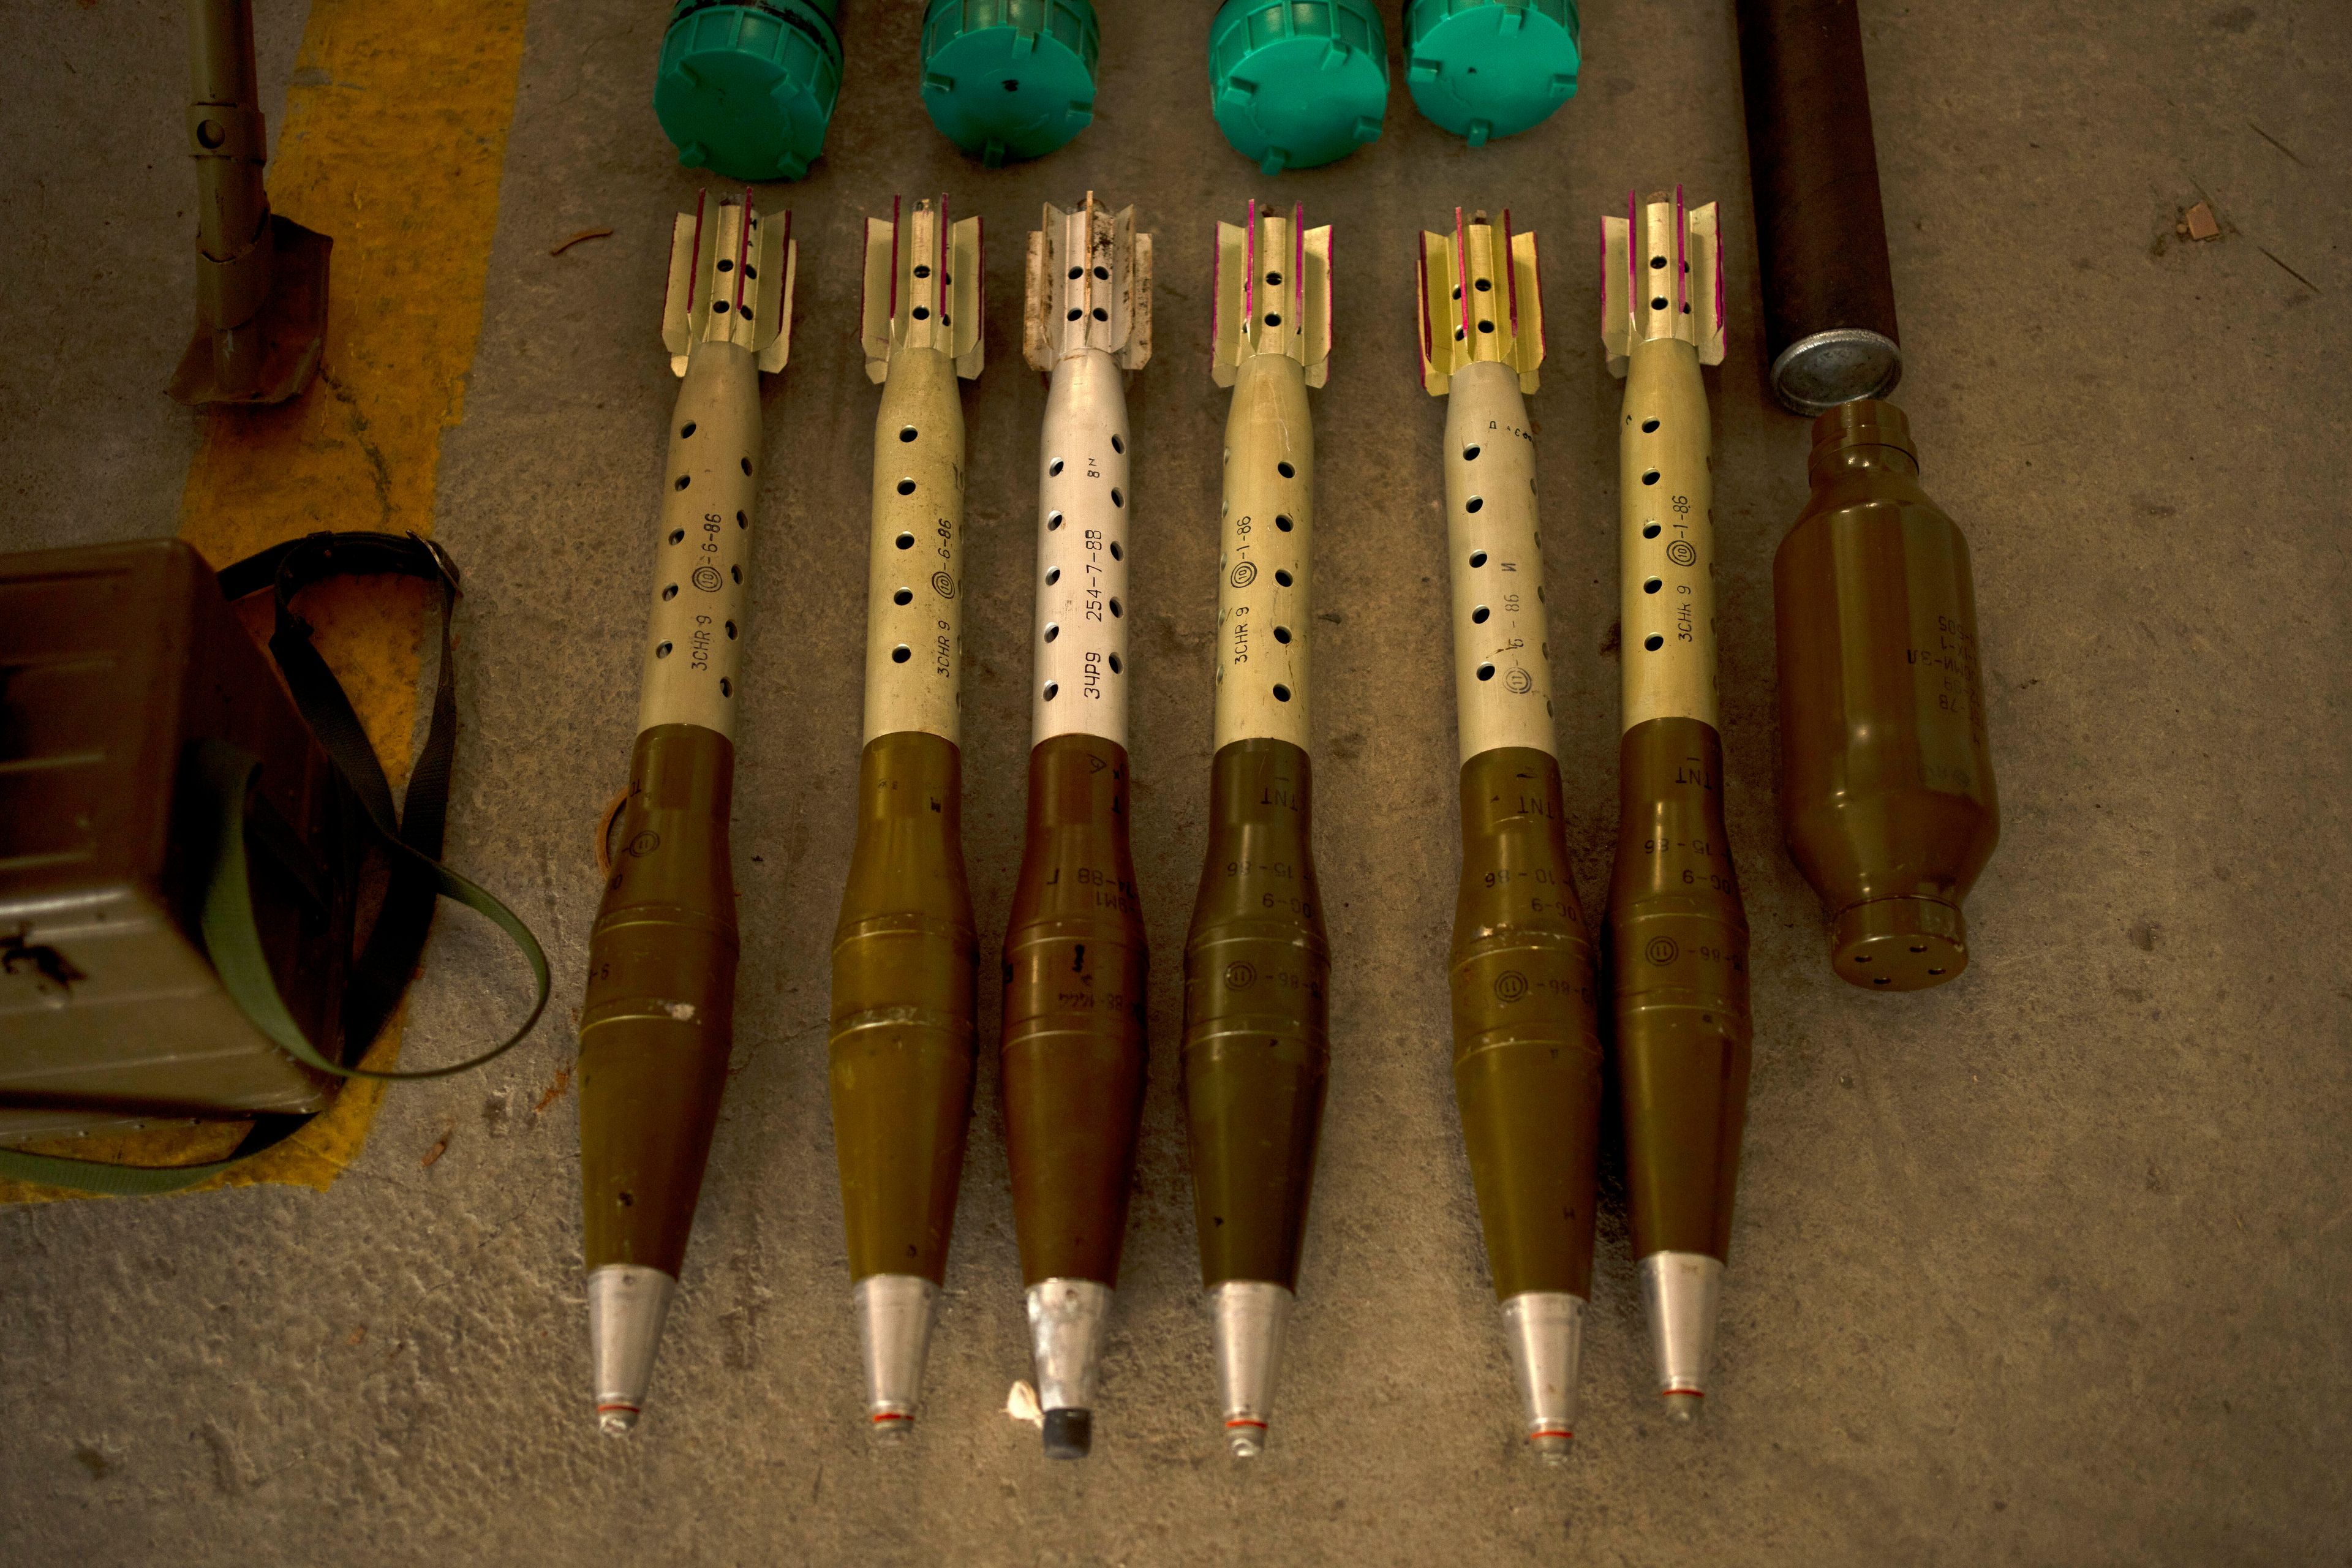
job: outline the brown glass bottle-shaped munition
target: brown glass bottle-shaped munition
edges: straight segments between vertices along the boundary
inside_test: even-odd
[[[1068,213],[1048,205],[1030,243],[1025,357],[1052,378],[1041,441],[1028,815],[1024,855],[1007,927],[1003,956],[1003,1101],[1031,1349],[1047,1456],[1073,1459],[1089,1452],[1095,1391],[1125,1231],[1146,1068],[1147,947],[1129,845],[1128,735],[1129,440],[1122,377],[1150,356],[1150,236],[1135,232],[1132,209],[1105,211],[1091,196]]]
[[[1961,904],[1997,845],[2000,817],[1985,721],[1969,549],[1959,530],[1919,488],[1916,454],[1902,410],[1884,401],[1857,400],[1815,420],[1809,502],[1780,547],[1775,563],[1780,731],[1780,805],[1787,847],[1831,918],[1831,964],[1844,980],[1865,988],[1903,992],[1942,984],[1965,970],[1970,954]]]

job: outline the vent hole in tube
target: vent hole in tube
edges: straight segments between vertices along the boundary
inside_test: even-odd
[[[1292,531],[1295,526],[1292,519],[1286,514],[1277,514],[1276,521],[1278,531],[1286,532]]]
[[[1486,563],[1487,553],[1481,550],[1473,552],[1468,559],[1469,565],[1474,569],[1483,567]]]
[[[1056,567],[1049,570],[1045,574],[1045,583],[1049,586],[1057,583],[1061,574],[1060,569]]]
[[[730,620],[725,623],[726,635],[730,640],[735,640],[739,635],[739,629],[736,623]]]
[[[1662,585],[1662,579],[1652,577],[1644,581],[1643,587],[1644,594],[1654,595],[1661,591]]]
[[[1642,483],[1645,486],[1654,486],[1658,482],[1660,476],[1659,472],[1654,469],[1644,471]]]
[[[1292,634],[1287,626],[1277,625],[1273,631],[1276,642],[1286,645],[1292,640]]]
[[[914,542],[914,536],[909,532],[903,532],[897,536],[895,542],[896,548],[902,550],[911,549]]]
[[[1123,608],[1120,601],[1118,597],[1114,596],[1108,600],[1108,606],[1112,615],[1116,618],[1123,616]]]
[[[1108,655],[1108,665],[1112,673],[1117,674],[1121,672],[1123,666],[1120,656],[1116,653]]]
[[[1286,479],[1295,477],[1296,470],[1290,462],[1285,460],[1277,462],[1277,470],[1281,477]]]
[[[1115,433],[1111,437],[1111,445],[1115,453],[1123,454],[1124,449],[1123,438]]]
[[[1474,624],[1483,625],[1488,620],[1490,614],[1489,607],[1482,605],[1474,609],[1471,618]]]
[[[719,684],[719,688],[722,697],[731,697],[731,680],[727,678],[721,678]]]
[[[1278,584],[1285,587],[1292,586],[1294,581],[1293,576],[1287,569],[1278,569],[1276,573],[1276,580]]]
[[[1116,561],[1123,559],[1123,550],[1121,544],[1114,540],[1110,544],[1109,549],[1112,558]]]
[[[910,478],[900,479],[897,486],[897,491],[900,496],[911,495],[917,489],[916,481]]]
[[[1662,255],[1652,257],[1649,265],[1654,269],[1663,269],[1666,264],[1666,258]]]
[[[667,658],[672,651],[673,645],[668,641],[664,641],[656,646],[655,652],[656,658]]]
[[[1659,428],[1660,423],[1656,418],[1649,418],[1643,423],[1642,429],[1643,433],[1654,433]]]
[[[1049,681],[1045,685],[1042,694],[1044,700],[1049,701],[1055,699],[1058,691],[1058,683]]]
[[[1643,531],[1643,538],[1647,539],[1655,539],[1661,531],[1661,525],[1655,522],[1652,522],[1645,525]]]
[[[1483,498],[1475,496],[1468,499],[1465,504],[1465,512],[1475,513],[1483,509]]]
[[[662,592],[661,598],[666,602],[675,599],[679,591],[677,585],[673,584],[666,586]]]
[[[739,510],[736,515],[739,529],[748,529],[748,516],[745,510]]]
[[[895,591],[893,597],[894,604],[903,606],[910,603],[913,596],[911,589],[903,586]]]
[[[902,644],[896,647],[891,655],[894,663],[907,663],[911,658],[911,648],[907,645]]]
[[[1050,644],[1057,639],[1059,628],[1057,624],[1048,624],[1044,631],[1043,637],[1044,641]]]
[[[1048,466],[1048,477],[1058,477],[1063,471],[1065,464],[1063,459],[1055,459]]]
[[[1479,665],[1476,671],[1476,677],[1481,682],[1491,680],[1495,673],[1495,667],[1490,663]]]
[[[898,439],[903,443],[910,443],[916,440],[919,435],[918,427],[910,425],[902,427],[898,434]]]
[[[679,475],[675,482],[674,489],[682,491],[689,487],[691,480],[688,475]]]
[[[1286,685],[1278,683],[1273,687],[1273,694],[1276,700],[1286,703],[1291,698],[1290,689]]]
[[[689,421],[681,427],[679,434],[681,438],[690,438],[695,433],[698,427],[695,422]]]
[[[685,536],[683,529],[675,529],[668,537],[668,543],[675,545],[682,542]]]
[[[1113,488],[1109,493],[1115,508],[1123,507],[1123,493],[1118,488]]]
[[[1045,523],[1049,531],[1057,530],[1062,526],[1064,519],[1062,512],[1056,511],[1049,514]]]
[[[1463,455],[1465,460],[1475,460],[1480,455],[1481,447],[1474,444],[1464,448]]]
[[[1661,635],[1653,634],[1644,639],[1644,647],[1649,651],[1658,651],[1663,646],[1664,639]]]

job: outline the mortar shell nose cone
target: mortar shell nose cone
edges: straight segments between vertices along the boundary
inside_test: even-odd
[[[1675,1420],[1691,1420],[1708,1384],[1718,1317],[1723,1264],[1704,1254],[1662,1251],[1644,1257],[1639,1265],[1657,1373],[1656,1385]]]
[[[1527,1439],[1537,1453],[1551,1458],[1564,1458],[1571,1442],[1577,1412],[1582,1319],[1587,1306],[1583,1299],[1565,1292],[1528,1291],[1509,1298],[1501,1305],[1506,1340],[1525,1415]]]
[[[1558,1465],[1565,1463],[1573,1452],[1573,1432],[1562,1430],[1547,1430],[1530,1434],[1528,1438],[1529,1448],[1547,1464]]]
[[[858,1281],[853,1292],[863,1360],[866,1405],[873,1436],[887,1443],[901,1440],[911,1426],[919,1396],[939,1288],[919,1276],[874,1275]]]
[[[1234,1458],[1254,1458],[1262,1451],[1278,1376],[1293,1293],[1284,1287],[1268,1282],[1228,1281],[1209,1291],[1223,1424]]]
[[[1063,1408],[1045,1411],[1043,1423],[1043,1440],[1046,1457],[1055,1459],[1079,1459],[1089,1456],[1091,1445],[1091,1412],[1084,1409]]]
[[[609,1436],[622,1436],[635,1426],[645,1402],[667,1318],[676,1289],[676,1279],[660,1270],[635,1265],[607,1265],[593,1270],[586,1280],[595,1413],[600,1431]]]
[[[1678,1425],[1687,1426],[1696,1424],[1703,1409],[1704,1394],[1697,1390],[1670,1390],[1662,1394],[1662,1406],[1668,1420]]]

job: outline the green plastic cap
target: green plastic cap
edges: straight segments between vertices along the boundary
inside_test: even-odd
[[[995,168],[1008,160],[1040,157],[1066,144],[1092,121],[1100,26],[1090,0],[929,0],[922,34],[923,101],[935,125],[957,144]]]
[[[838,0],[677,0],[664,41],[654,98],[656,113],[685,165],[708,168],[734,180],[756,182],[799,179],[822,150],[842,78],[843,52],[835,21]]]
[[[1574,93],[1580,59],[1579,15],[1574,0],[1408,0],[1405,16],[1408,88],[1424,116],[1445,130],[1465,137],[1473,147],[1530,129],[1544,121]]]
[[[1213,112],[1228,141],[1268,174],[1329,163],[1379,137],[1390,84],[1384,32],[1374,0],[1224,0],[1212,25],[1208,47]]]

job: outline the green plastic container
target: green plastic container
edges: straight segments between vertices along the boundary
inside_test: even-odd
[[[922,34],[923,101],[935,125],[959,145],[993,168],[1010,160],[1035,158],[1060,148],[1092,121],[1100,27],[1090,0],[929,0]]]
[[[1213,111],[1228,142],[1268,174],[1329,163],[1379,137],[1390,85],[1383,26],[1373,0],[1225,0],[1212,24],[1208,53]]]
[[[664,41],[655,92],[655,111],[684,163],[751,183],[799,179],[821,153],[838,94],[844,58],[835,22],[838,0],[677,0]]]
[[[1408,0],[1405,11],[1407,82],[1415,103],[1428,119],[1475,146],[1530,129],[1546,119],[1574,94],[1580,60],[1579,16],[1574,0]]]

